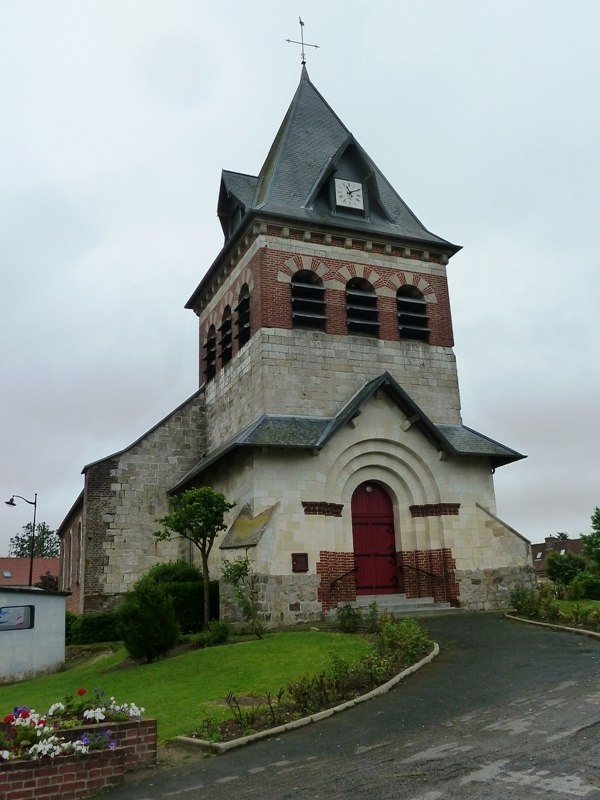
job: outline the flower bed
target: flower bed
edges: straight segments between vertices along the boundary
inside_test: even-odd
[[[92,701],[85,699],[86,690],[79,689],[76,696],[52,705],[45,715],[27,707],[17,707],[0,722],[0,797],[9,797],[13,800],[27,800],[34,797],[38,800],[81,800],[93,796],[103,789],[119,785],[124,773],[134,768],[156,765],[157,743],[157,720],[141,720],[143,710],[132,704],[117,704],[114,698],[107,698],[100,692],[96,692]]]

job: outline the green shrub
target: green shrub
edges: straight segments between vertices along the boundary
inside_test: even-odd
[[[230,631],[229,626],[224,622],[216,620],[211,620],[207,629],[199,634],[194,646],[199,649],[210,646],[221,644],[228,640]]]
[[[375,647],[380,656],[384,658],[396,653],[404,664],[414,664],[427,652],[431,645],[431,640],[422,626],[412,618],[396,620],[389,615],[384,615],[381,620],[379,632],[375,640]]]
[[[134,592],[139,586],[161,586],[172,600],[177,621],[183,634],[196,633],[202,630],[204,615],[204,584],[198,569],[181,561],[155,565],[137,581],[133,588]],[[210,581],[210,619],[219,619],[219,581]]]
[[[600,600],[600,576],[590,572],[582,572],[575,577],[567,588],[567,599],[572,600],[591,599],[596,600]]]
[[[87,644],[118,641],[121,639],[120,624],[120,617],[118,612],[105,612],[101,613],[91,613],[76,617],[71,621],[70,628],[70,644]]]
[[[512,591],[509,598],[509,602],[511,606],[517,614],[528,617],[536,617],[538,609],[538,593],[531,589],[521,586]]]
[[[66,610],[65,619],[65,642],[68,646],[73,643],[72,638],[72,633],[73,627],[78,621],[79,617],[75,614]]]
[[[182,560],[170,562],[155,565],[145,574],[144,578],[149,580],[155,584],[188,583],[202,581],[202,576],[200,571],[194,566]]]
[[[149,582],[138,582],[135,589],[128,594],[119,612],[122,636],[126,649],[132,658],[149,662],[153,661],[163,655],[176,644],[179,636],[179,627],[176,620],[173,601],[167,594],[163,586],[153,585]]]
[[[342,631],[348,633],[356,632],[362,624],[362,613],[360,608],[354,607],[349,604],[343,604],[336,609],[336,619],[339,626]]]

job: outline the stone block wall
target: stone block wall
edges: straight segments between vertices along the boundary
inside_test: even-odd
[[[180,541],[158,543],[152,534],[158,529],[156,519],[168,512],[168,490],[195,465],[205,450],[205,417],[203,392],[198,392],[126,450],[86,468],[84,499],[84,523],[83,536],[84,558],[84,611],[112,610],[120,601],[120,597],[154,564],[187,556]]]
[[[273,629],[320,620],[322,616],[321,604],[318,598],[318,576],[309,574],[271,575],[257,572],[255,586],[258,617],[267,629]],[[234,596],[231,586],[221,580],[220,587],[220,618],[239,627],[247,624],[243,617],[241,610]]]

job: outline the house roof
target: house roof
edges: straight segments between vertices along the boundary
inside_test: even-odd
[[[342,228],[357,235],[390,237],[439,249],[452,256],[460,247],[429,231],[413,213],[309,79],[307,69],[303,66],[299,84],[258,176],[223,170],[218,205],[218,214],[226,234],[226,241],[223,249],[187,303],[185,308],[194,308],[197,299],[211,279],[237,233],[241,233],[257,217],[276,218],[288,223],[313,224],[321,227]],[[331,205],[330,185],[333,174],[364,182],[369,197],[368,214],[363,216],[333,212]],[[237,230],[230,230],[229,221],[234,206],[242,210]]]
[[[400,409],[413,426],[417,428],[440,450],[452,457],[472,457],[487,458],[494,468],[525,458],[522,454],[463,425],[438,425],[432,422],[389,373],[385,372],[380,376],[364,385],[340,410],[334,417],[319,417],[284,415],[262,415],[218,448],[207,454],[179,481],[170,489],[171,493],[179,491],[231,452],[239,448],[261,447],[285,449],[321,450],[339,429],[361,413],[361,406],[379,391],[384,391]]]
[[[547,556],[551,552],[556,552],[563,556],[567,552],[576,554],[580,554],[582,550],[582,543],[581,539],[559,539],[553,536],[548,536],[544,542],[535,544],[531,544],[531,551],[534,568],[539,573],[545,573]]]
[[[9,586],[17,587],[28,586],[29,580],[30,558],[26,557],[0,557],[0,586],[4,587]],[[48,572],[57,577],[60,573],[60,558],[34,558],[32,578],[34,584],[38,582],[42,576]]]

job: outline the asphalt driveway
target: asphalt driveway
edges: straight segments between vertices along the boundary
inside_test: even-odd
[[[139,774],[122,787],[103,796],[110,800],[235,799],[285,800],[289,798],[368,798],[372,800],[447,800],[482,797],[486,800],[583,798],[600,800],[600,640],[539,628],[489,614],[457,614],[425,620],[442,651],[436,660],[386,695],[313,725],[215,757],[192,756],[184,765]]]

